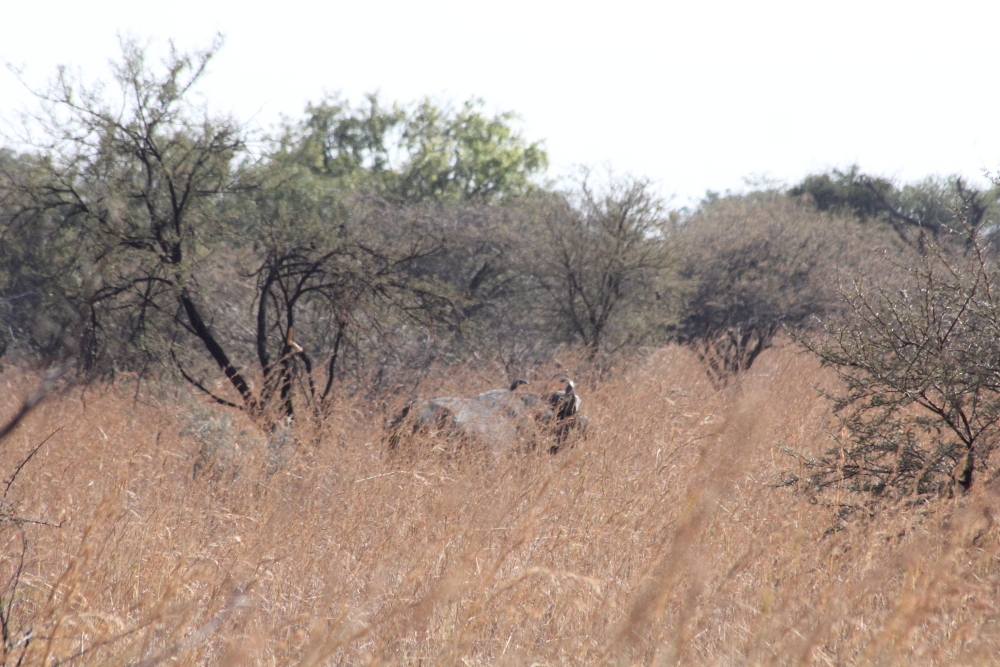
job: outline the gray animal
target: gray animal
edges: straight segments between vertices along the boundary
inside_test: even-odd
[[[489,447],[495,447],[521,440],[534,445],[540,435],[549,434],[553,442],[548,449],[554,454],[566,440],[572,430],[585,426],[585,418],[579,414],[581,399],[576,393],[574,383],[566,378],[564,389],[542,396],[518,389],[529,382],[519,378],[513,382],[508,389],[490,390],[473,397],[463,398],[444,397],[416,400],[402,410],[389,425],[389,449],[396,449],[406,433],[433,433],[482,443]]]

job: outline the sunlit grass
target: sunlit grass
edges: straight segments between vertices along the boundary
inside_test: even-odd
[[[384,443],[385,410],[362,402],[341,404],[322,424],[301,423],[280,448],[234,414],[198,404],[185,393],[147,406],[117,389],[92,389],[56,397],[39,407],[0,449],[0,471],[6,480],[32,448],[60,428],[25,466],[7,492],[15,516],[54,525],[2,522],[2,586],[16,570],[23,532],[28,544],[18,589],[2,592],[10,616],[7,664],[125,664],[230,665],[443,664],[984,664],[1000,651],[997,609],[1000,552],[991,508],[997,501],[988,484],[964,499],[840,519],[837,505],[859,502],[836,490],[817,499],[777,483],[800,465],[785,449],[815,454],[832,443],[829,407],[813,388],[834,379],[791,344],[766,352],[743,378],[719,390],[690,351],[670,346],[604,382],[584,381],[579,388],[591,426],[588,438],[552,457],[542,451],[497,454],[418,440],[390,457]],[[490,380],[470,371],[421,390],[425,395],[481,391]],[[31,385],[31,377],[9,373],[3,380],[8,414]]]

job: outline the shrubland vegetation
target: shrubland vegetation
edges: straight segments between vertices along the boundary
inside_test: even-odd
[[[151,64],[142,48],[127,41],[111,88],[85,85],[60,71],[19,135],[0,148],[0,304],[8,425],[1,436],[0,617],[5,664],[86,664],[624,663],[969,663],[995,654],[995,448],[1000,428],[1000,315],[995,278],[999,187],[979,191],[956,176],[900,185],[853,167],[810,176],[797,185],[707,197],[694,209],[674,209],[646,178],[585,170],[565,188],[545,181],[545,147],[520,135],[513,113],[486,114],[482,102],[390,104],[372,94],[359,105],[331,95],[263,138],[193,102],[193,93],[217,47]],[[553,457],[517,444],[489,452],[421,436],[393,453],[385,445],[385,424],[414,395],[474,394],[524,377],[540,388],[573,375],[591,426]]]

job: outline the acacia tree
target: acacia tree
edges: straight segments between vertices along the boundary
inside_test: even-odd
[[[891,260],[900,275],[884,284],[858,277],[841,289],[848,310],[843,321],[828,325],[829,340],[806,343],[822,360],[836,368],[848,391],[834,397],[836,410],[841,413],[848,436],[822,458],[809,462],[816,470],[810,481],[819,488],[844,480],[857,490],[900,495],[968,491],[979,474],[988,474],[996,465],[990,458],[1000,435],[1000,299],[994,266],[974,233],[969,255],[951,254],[930,242],[926,253],[912,258]]]
[[[797,330],[810,325],[814,316],[822,316],[837,308],[836,275],[839,268],[856,269],[867,252],[857,240],[860,224],[851,217],[840,217],[818,212],[775,191],[731,196],[703,203],[699,210],[682,224],[678,237],[684,249],[678,273],[683,287],[676,333],[678,341],[693,346],[707,363],[715,380],[724,381],[735,373],[748,369],[784,327]]]
[[[381,205],[347,205],[336,191],[301,176],[280,160],[255,163],[247,157],[245,132],[231,119],[213,117],[187,99],[219,45],[189,56],[171,51],[159,70],[148,65],[145,52],[133,42],[124,42],[124,58],[113,70],[122,98],[114,104],[100,87],[81,87],[62,70],[50,89],[41,96],[43,112],[32,120],[43,129],[29,168],[6,172],[13,210],[7,230],[23,231],[41,216],[53,217],[74,235],[79,288],[69,296],[84,315],[83,346],[90,369],[160,362],[171,364],[190,382],[221,403],[245,410],[264,423],[292,412],[293,377],[301,365],[308,398],[321,401],[330,396],[330,378],[323,384],[310,373],[327,349],[310,351],[294,338],[303,313],[332,313],[337,327],[327,367],[331,372],[349,325],[357,325],[379,306],[415,310],[414,301],[435,293],[407,275],[405,265],[436,251],[439,243],[420,217],[388,220]],[[207,359],[226,379],[235,400],[216,394],[202,378],[207,370],[198,359]],[[322,334],[305,332],[303,343],[322,341]],[[252,377],[245,370],[254,360],[259,367]]]
[[[253,345],[268,397],[278,388],[284,412],[290,415],[293,378],[299,377],[306,400],[319,409],[331,396],[338,367],[351,355],[355,372],[363,372],[374,350],[382,350],[382,356],[393,351],[392,333],[403,324],[433,330],[439,327],[449,300],[448,286],[417,270],[424,263],[437,261],[447,248],[440,219],[422,205],[392,205],[379,198],[356,196],[344,201],[340,193],[325,181],[273,162],[267,169],[273,173],[257,192],[245,200],[249,236],[261,250],[252,273],[246,275],[254,281],[252,304],[254,323]],[[239,327],[237,315],[232,327]]]
[[[100,86],[84,87],[62,68],[48,90],[39,94],[42,112],[30,118],[28,138],[38,155],[31,169],[8,174],[8,188],[18,196],[18,206],[8,223],[8,229],[23,229],[41,216],[57,216],[59,225],[73,235],[78,247],[75,271],[93,287],[73,295],[85,317],[83,348],[87,367],[95,367],[108,342],[119,339],[143,349],[171,303],[179,309],[174,319],[193,332],[243,397],[249,400],[249,386],[213,336],[199,304],[195,277],[209,237],[218,231],[218,198],[240,188],[232,161],[246,148],[242,129],[231,119],[209,117],[204,110],[193,108],[186,100],[220,43],[190,56],[171,49],[160,73],[148,68],[145,53],[134,41],[124,41],[122,61],[112,67],[121,98],[111,101]]]
[[[648,180],[611,175],[605,188],[594,188],[586,177],[575,196],[546,197],[536,204],[531,213],[537,220],[538,234],[527,254],[523,269],[536,283],[537,307],[552,324],[596,353],[603,348],[614,349],[628,343],[638,343],[645,336],[658,329],[647,320],[662,313],[660,288],[677,262],[674,228],[677,218],[668,211],[665,202],[652,192]]]

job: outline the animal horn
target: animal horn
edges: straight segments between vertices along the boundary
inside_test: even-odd
[[[294,327],[290,326],[287,331],[285,343],[287,347],[291,349],[293,352],[298,353],[303,352],[303,348],[297,344],[294,340]]]

